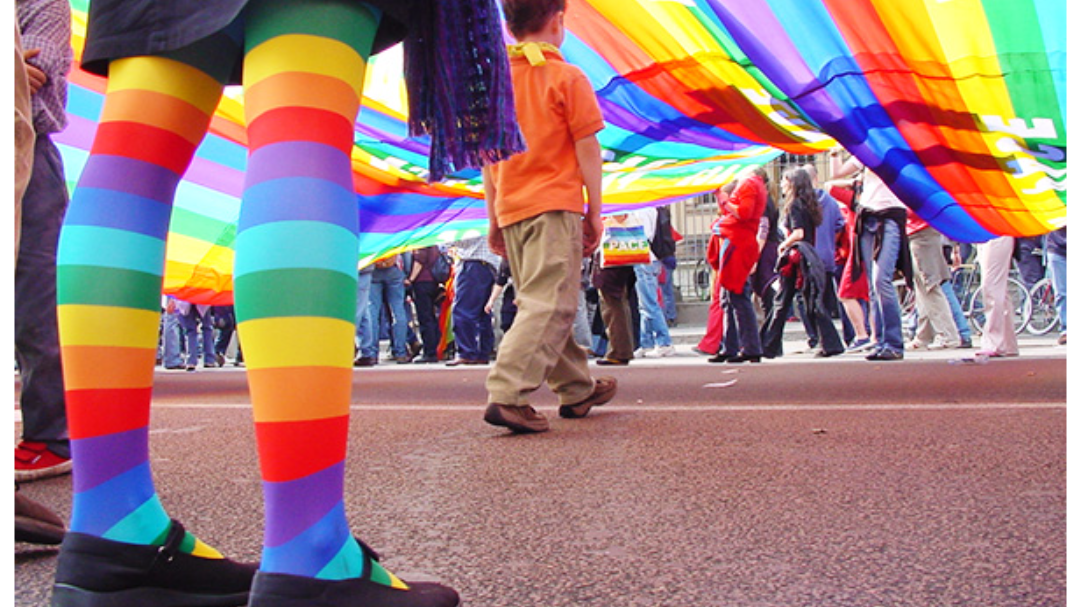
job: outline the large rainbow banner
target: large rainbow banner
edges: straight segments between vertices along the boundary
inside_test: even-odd
[[[997,235],[1038,235],[1066,225],[1066,2],[1040,0],[569,0],[564,58],[583,69],[594,85],[607,125],[599,136],[605,155],[604,213],[668,203],[711,191],[748,168],[765,164],[782,153],[815,154],[841,144],[882,177],[907,205],[951,238],[977,243]],[[428,139],[408,137],[401,53],[395,48],[373,58],[366,78],[364,106],[356,124],[353,166],[362,233],[359,263],[406,249],[483,234],[487,226],[479,171],[459,171],[441,183],[427,184]],[[231,302],[233,248],[246,156],[242,91],[227,90],[208,134],[178,191],[168,243],[165,291],[196,303]],[[68,129],[57,137],[71,185],[79,179],[100,113],[105,81],[75,69],[71,76]],[[73,0],[73,44],[78,58],[84,42],[87,0]]]

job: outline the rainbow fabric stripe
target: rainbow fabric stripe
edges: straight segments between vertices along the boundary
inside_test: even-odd
[[[715,13],[750,59],[791,103],[881,176],[908,206],[947,235],[960,240],[981,241],[996,235],[1036,235],[1058,228],[1066,223],[1066,3],[1042,0],[920,0],[908,3],[877,0],[740,0]]]
[[[996,235],[1037,235],[1066,225],[1066,2],[1051,0],[682,0],[571,0],[566,21],[569,32],[561,51],[569,62],[582,67],[594,85],[608,126],[598,135],[605,151],[605,214],[666,203],[710,191],[748,167],[764,164],[784,152],[798,154],[822,152],[840,142],[886,181],[907,204],[951,239],[980,242]],[[351,158],[361,219],[360,262],[486,229],[479,173],[465,170],[438,184],[426,184],[427,140],[407,137],[400,55],[393,49],[371,60]],[[170,229],[165,291],[196,302],[224,303],[232,300],[232,257],[245,162],[242,96],[235,92],[222,101],[208,136],[180,187]],[[101,80],[76,72],[72,77],[71,126],[58,138],[71,182],[77,181],[100,110]],[[85,30],[86,0],[73,0],[75,51],[80,54]]]

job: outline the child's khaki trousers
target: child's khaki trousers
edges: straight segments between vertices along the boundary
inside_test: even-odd
[[[546,382],[559,398],[560,405],[577,405],[590,398],[595,388],[585,350],[576,343],[571,331],[579,308],[579,292],[582,287],[582,214],[553,211],[503,229],[503,233],[518,299],[518,313],[511,331],[504,337],[497,363],[488,377],[489,404],[520,406],[529,405],[529,396]]]

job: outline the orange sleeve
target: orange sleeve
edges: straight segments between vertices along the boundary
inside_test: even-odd
[[[602,114],[594,91],[586,75],[576,68],[575,74],[568,80],[565,98],[565,108],[567,120],[574,142],[599,132],[604,126]]]

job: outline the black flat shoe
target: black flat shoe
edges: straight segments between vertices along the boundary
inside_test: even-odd
[[[369,562],[361,578],[341,580],[326,580],[286,574],[258,572],[253,583],[249,607],[459,607],[460,601],[457,592],[451,588],[430,582],[404,583],[408,588],[394,588],[371,581],[372,561],[379,562],[379,555],[358,538],[359,544]]]
[[[88,534],[68,532],[61,545],[51,603],[52,607],[237,607],[246,605],[256,566],[238,563],[230,560],[198,557],[180,552],[180,546],[186,535],[183,527],[174,520],[164,546],[148,546],[112,541]]]
[[[893,350],[888,348],[883,348],[865,356],[866,360],[873,361],[887,361],[904,360],[904,354],[900,351]]]
[[[408,589],[396,589],[361,578],[342,580],[324,580],[293,575],[265,573],[261,571],[256,574],[248,607],[456,607],[460,605],[458,594],[453,589],[431,582],[408,584]]]
[[[727,361],[730,364],[740,364],[746,362],[754,363],[758,363],[762,360],[760,355],[753,355],[739,354],[732,357]]]
[[[715,355],[708,359],[708,362],[713,363],[724,363],[729,361],[733,356],[725,354],[720,353]]]

